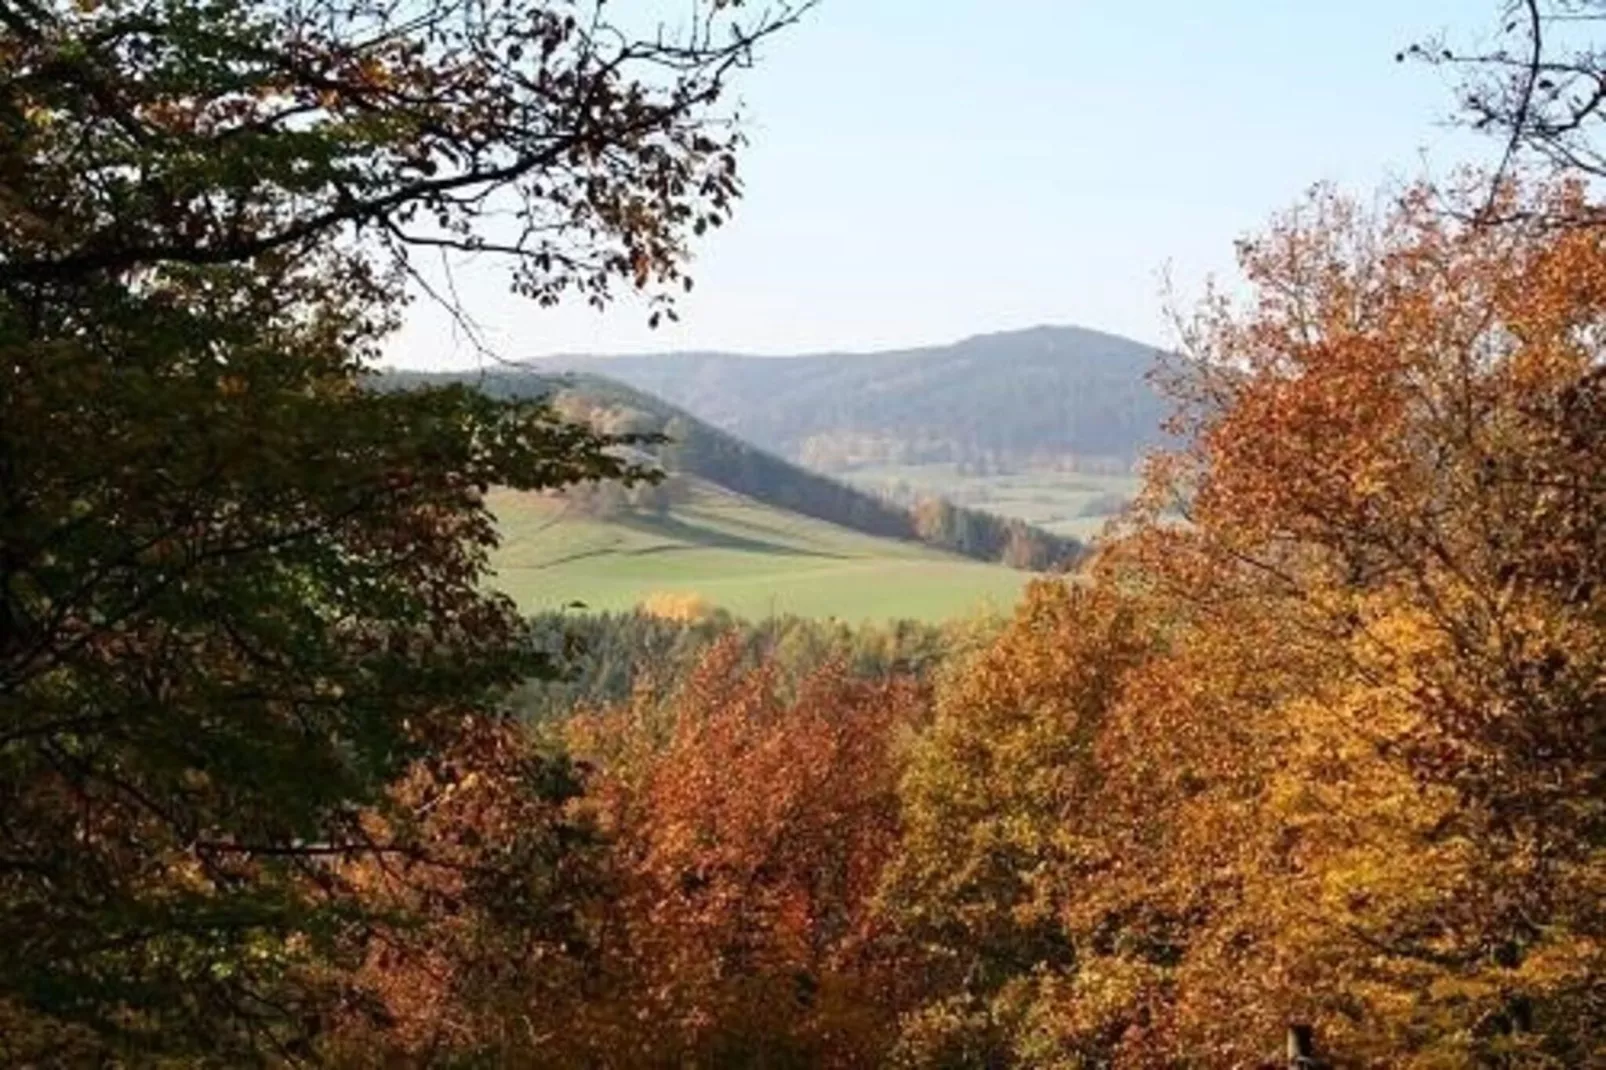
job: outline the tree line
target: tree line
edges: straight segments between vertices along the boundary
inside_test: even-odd
[[[678,688],[715,646],[723,644],[739,651],[743,666],[764,665],[789,686],[825,665],[837,665],[856,678],[877,679],[894,676],[930,677],[952,652],[975,642],[990,626],[983,617],[938,625],[912,621],[854,624],[787,615],[756,621],[744,621],[720,609],[685,600],[664,607],[650,598],[644,607],[621,613],[545,612],[530,619],[533,642],[563,670],[556,678],[531,680],[508,697],[511,710],[526,723],[547,723],[562,720],[578,710],[605,710],[626,702],[643,688],[666,694]]]

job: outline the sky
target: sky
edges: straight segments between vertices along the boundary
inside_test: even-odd
[[[1491,151],[1489,144],[1447,124],[1455,97],[1445,74],[1393,58],[1408,43],[1443,32],[1459,42],[1485,40],[1499,14],[1496,0],[824,0],[801,25],[771,40],[738,85],[751,142],[741,163],[747,190],[733,220],[694,248],[695,292],[680,305],[682,322],[650,331],[643,306],[627,299],[600,313],[580,305],[544,310],[507,292],[503,269],[482,262],[454,271],[458,295],[497,359],[711,349],[774,355],[909,347],[1041,324],[1075,324],[1169,345],[1168,302],[1186,307],[1211,276],[1231,286],[1233,241],[1256,231],[1318,181],[1367,197],[1389,184],[1437,174]],[[420,300],[386,350],[386,363],[413,368],[471,368],[485,359],[439,307]]]

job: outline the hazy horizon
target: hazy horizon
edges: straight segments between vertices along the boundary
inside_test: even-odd
[[[1486,12],[1448,0],[1271,9],[1243,0],[1205,10],[1174,0],[1125,11],[1024,0],[1005,18],[962,0],[826,0],[792,31],[773,40],[737,85],[752,142],[741,161],[747,190],[731,224],[698,243],[691,268],[698,287],[681,304],[682,322],[650,331],[642,305],[626,298],[600,314],[577,303],[546,311],[507,293],[502,268],[487,261],[454,265],[454,288],[495,359],[707,351],[769,356],[909,349],[1041,325],[1077,325],[1164,348],[1171,344],[1161,292],[1166,275],[1186,307],[1209,277],[1232,278],[1234,240],[1259,229],[1318,181],[1361,195],[1480,156],[1489,146],[1444,124],[1455,98],[1438,72],[1394,59],[1406,44],[1444,32],[1464,43],[1488,32]],[[383,361],[399,368],[463,369],[486,361],[441,308],[420,297]]]
[[[1040,323],[999,330],[980,330],[956,337],[940,338],[899,345],[811,350],[756,352],[725,348],[686,346],[651,348],[630,352],[584,351],[546,353],[510,360],[509,365],[521,366],[528,363],[627,359],[645,357],[717,357],[776,360],[872,356],[928,349],[945,349],[982,339],[1040,332],[1076,332],[1106,336],[1153,347],[1158,350],[1167,348],[1163,345],[1082,324],[1068,323]],[[401,365],[385,365],[400,370],[438,370],[426,368],[404,369]]]

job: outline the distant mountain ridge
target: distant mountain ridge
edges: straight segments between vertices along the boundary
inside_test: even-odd
[[[1123,337],[1079,327],[1040,327],[972,337],[953,344],[882,352],[763,357],[714,352],[689,352],[609,357],[563,356],[528,362],[532,370],[563,370],[604,375],[665,399],[716,426],[782,456],[828,470],[849,466],[861,452],[871,460],[913,463],[960,460],[968,456],[1104,458],[1127,464],[1164,439],[1159,426],[1170,409],[1147,380],[1163,351]]]

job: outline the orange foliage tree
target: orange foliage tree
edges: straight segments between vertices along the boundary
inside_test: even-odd
[[[1419,189],[1376,218],[1324,193],[1240,251],[1253,294],[1245,305],[1213,297],[1193,326],[1175,387],[1191,449],[1155,462],[1142,506],[1090,573],[1098,593],[1039,592],[974,678],[953,683],[904,788],[909,836],[889,887],[892,918],[962,960],[998,946],[908,1020],[904,1053],[916,1065],[1266,1065],[1288,1023],[1309,1021],[1338,1065],[1569,1067],[1606,1059],[1606,846],[1606,601],[1606,375],[1599,353],[1606,312],[1606,235],[1599,228],[1464,224],[1438,194]],[[1505,219],[1578,217],[1576,189],[1507,195]],[[1103,599],[1143,621],[1137,648],[1114,642]]]
[[[883,939],[869,908],[884,864],[897,843],[896,757],[900,739],[914,728],[922,708],[920,689],[910,681],[856,681],[837,668],[822,668],[785,695],[770,667],[744,668],[738,643],[718,645],[666,704],[644,695],[624,709],[578,721],[572,728],[572,745],[600,768],[593,793],[599,825],[610,838],[617,899],[604,942],[617,1010],[615,1030],[597,1029],[610,1065],[686,1065],[871,1066],[890,1041],[909,973]]]
[[[513,723],[470,721],[447,749],[416,764],[392,791],[391,806],[363,818],[372,839],[388,846],[347,860],[330,872],[326,888],[365,906],[364,961],[342,979],[349,994],[345,1013],[330,1023],[319,1054],[335,1066],[488,1065],[541,1066],[575,1065],[587,1052],[573,1029],[598,993],[596,936],[605,893],[602,843],[573,802],[583,790],[582,770]]]

